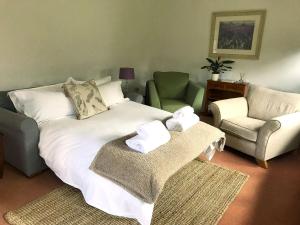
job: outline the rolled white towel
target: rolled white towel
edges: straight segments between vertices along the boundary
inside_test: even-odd
[[[179,109],[173,113],[173,118],[177,118],[175,119],[182,118],[187,116],[191,116],[194,112],[194,109],[190,106],[186,106],[184,107],[183,107]]]
[[[166,128],[161,121],[157,120],[154,120],[154,121],[147,123],[146,123],[142,125],[137,128],[137,134],[141,136],[139,137],[145,138],[149,138],[155,136],[155,137],[165,135],[169,135],[169,131]]]
[[[151,151],[168,142],[169,141],[171,137],[169,133],[167,133],[167,134],[155,137],[145,138],[143,138],[139,135],[137,135],[125,141],[128,146],[132,149],[134,150],[145,154]]]
[[[181,132],[186,130],[199,122],[199,117],[195,114],[190,115],[192,116],[188,116],[181,118],[175,119],[177,118],[172,118],[166,121],[166,125],[168,129],[168,130],[173,131],[177,131]]]

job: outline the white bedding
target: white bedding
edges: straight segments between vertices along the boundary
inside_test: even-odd
[[[55,173],[61,180],[68,184],[80,189],[87,203],[108,213],[114,215],[137,219],[143,225],[150,225],[154,206],[153,204],[148,204],[137,198],[118,185],[105,178],[98,175],[88,169],[92,161],[99,150],[103,145],[110,141],[129,134],[135,131],[138,125],[155,120],[160,120],[170,116],[170,113],[151,107],[129,101],[113,106],[110,110],[87,119],[83,120],[77,120],[71,117],[57,120],[49,121],[40,125],[40,138],[39,147],[41,157],[45,159],[46,163]]]

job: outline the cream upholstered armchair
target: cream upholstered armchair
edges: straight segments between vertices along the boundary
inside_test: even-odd
[[[215,127],[218,127],[226,133],[226,145],[238,150],[248,155],[255,157],[258,164],[262,167],[268,168],[267,160],[289,151],[297,149],[300,143],[300,94],[281,92],[257,86],[251,85],[247,97],[233,98],[214,102],[210,105],[214,118]]]

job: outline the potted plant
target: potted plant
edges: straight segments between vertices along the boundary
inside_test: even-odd
[[[233,68],[230,66],[229,65],[235,62],[231,60],[221,60],[221,57],[219,57],[215,60],[210,58],[206,58],[206,59],[210,64],[211,65],[201,67],[201,69],[207,69],[208,71],[212,71],[212,80],[216,81],[220,79],[219,78],[220,74],[226,72],[224,71],[229,71]]]

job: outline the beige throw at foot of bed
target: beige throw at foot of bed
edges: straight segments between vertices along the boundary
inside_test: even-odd
[[[96,156],[90,167],[91,170],[100,175],[106,177],[122,186],[131,193],[148,203],[155,202],[162,190],[166,181],[175,173],[189,162],[196,158],[212,144],[218,142],[222,148],[225,142],[225,135],[222,131],[203,122],[200,122],[184,132],[171,132],[171,140],[166,144],[147,154],[143,154],[132,150],[125,144],[125,140],[136,134],[132,134],[110,142],[103,146]]]

